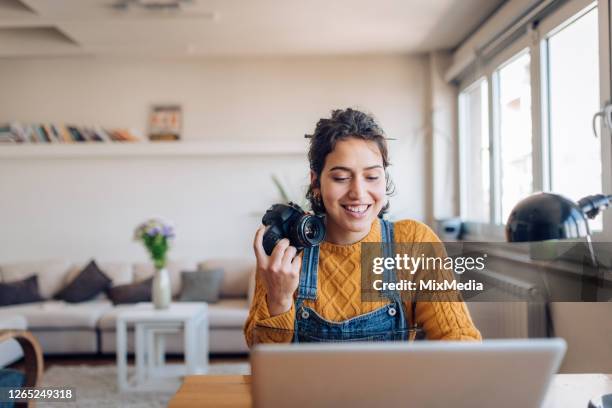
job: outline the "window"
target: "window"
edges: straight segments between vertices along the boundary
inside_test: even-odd
[[[591,125],[592,114],[599,110],[599,64],[598,57],[597,8],[592,9],[574,21],[549,35],[546,46],[548,53],[548,94],[549,120],[548,127],[550,150],[550,191],[566,196],[575,201],[585,196],[602,192],[602,169],[600,140],[594,137]],[[592,230],[602,230],[602,220],[600,216],[591,223]]]
[[[521,200],[531,194],[533,190],[532,175],[532,141],[530,63],[530,55],[525,51],[496,71],[496,75],[498,79],[499,95],[498,106],[499,112],[500,170],[499,181],[500,185],[501,217],[501,224],[506,221],[514,205]]]
[[[575,201],[585,196],[602,192],[611,193],[612,185],[612,150],[604,142],[608,132],[598,138],[593,136],[592,117],[611,96],[608,87],[600,85],[610,82],[610,44],[607,38],[599,39],[600,32],[609,32],[610,18],[606,3],[583,0],[570,0],[538,16],[495,46],[476,50],[477,59],[468,71],[463,72],[458,101],[461,216],[465,220],[468,239],[504,239],[503,227],[512,209],[520,201],[536,191],[549,191],[563,195]],[[590,222],[596,240],[612,240],[612,210]]]
[[[460,121],[462,125],[460,129],[460,136],[462,149],[461,160],[461,215],[463,219],[476,222],[488,222],[490,217],[489,168],[489,126],[488,103],[488,84],[486,80],[482,79],[460,95],[459,102]]]

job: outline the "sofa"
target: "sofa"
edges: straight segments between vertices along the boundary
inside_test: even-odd
[[[84,266],[60,259],[36,262],[0,263],[0,283],[22,280],[33,274],[38,275],[39,291],[44,301],[0,307],[0,328],[26,329],[33,333],[40,342],[44,355],[71,354],[111,354],[115,352],[115,320],[120,311],[132,308],[150,307],[150,304],[142,303],[113,305],[104,293],[94,299],[79,303],[69,303],[52,299],[54,295],[69,283]],[[170,261],[167,267],[171,281],[173,297],[177,298],[181,291],[181,272],[222,268],[223,273],[218,302],[209,304],[210,353],[246,353],[248,349],[244,339],[243,330],[254,288],[254,261],[249,259],[213,259],[202,262]],[[155,271],[150,263],[98,262],[99,267],[111,280],[113,286],[127,284],[148,279]],[[0,367],[20,358],[19,347],[6,341],[0,348]],[[167,352],[172,353],[183,353],[181,336],[167,338]],[[128,350],[133,351],[133,333],[128,329]]]

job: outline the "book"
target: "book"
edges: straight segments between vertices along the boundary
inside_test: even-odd
[[[26,138],[26,142],[33,143],[37,143],[37,138],[33,128],[31,125],[24,125],[24,130]]]
[[[60,143],[63,143],[64,141],[57,128],[55,125],[49,125],[49,127],[56,141]]]
[[[54,143],[60,142],[59,141],[55,136],[55,135],[52,131],[50,125],[42,124],[41,123],[41,128],[42,128],[49,142]]]
[[[85,142],[86,140],[83,136],[78,130],[75,126],[69,126],[67,127],[70,132],[72,136],[72,139],[76,142]]]
[[[58,125],[58,129],[62,138],[65,143],[73,143],[74,141],[69,131],[65,125]]]
[[[25,131],[22,125],[18,122],[13,122],[9,124],[11,131],[15,137],[15,141],[19,143],[23,143],[27,141]]]
[[[26,124],[15,121],[10,123],[0,124],[0,143],[64,143],[87,142],[96,142],[100,143],[109,142],[136,142],[141,141],[141,138],[135,135],[128,129],[110,129],[99,125],[89,126],[82,126],[51,123],[32,123]]]
[[[102,141],[107,142],[112,142],[112,140],[109,134],[100,126],[95,126],[94,129],[97,134],[101,139]]]
[[[17,141],[11,129],[10,125],[1,125],[0,128],[0,143],[14,143]]]
[[[33,130],[37,140],[37,142],[41,143],[45,143],[48,141],[47,140],[40,126],[36,125],[32,125]]]
[[[102,142],[103,141],[101,137],[97,134],[93,128],[85,127],[87,128],[82,128],[82,129],[85,133],[88,139],[88,141],[98,142]]]
[[[125,129],[117,129],[115,132],[119,134],[119,135],[123,141],[134,142],[136,142],[140,140],[139,138],[132,134],[129,130]]]
[[[86,142],[93,141],[89,132],[89,129],[88,129],[84,127],[77,127],[77,128],[79,132],[82,136]]]

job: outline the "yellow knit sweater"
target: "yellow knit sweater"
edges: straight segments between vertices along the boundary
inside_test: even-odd
[[[304,305],[312,308],[325,319],[338,322],[372,311],[385,305],[388,301],[370,302],[361,302],[361,271],[360,262],[362,242],[382,242],[379,220],[375,220],[368,235],[362,241],[349,245],[339,245],[323,242],[320,247],[316,301],[306,300]],[[416,319],[418,324],[424,328],[428,339],[453,340],[481,340],[480,332],[475,328],[465,304],[461,302],[417,302]],[[266,290],[259,276],[256,276],[256,286],[255,293],[244,329],[246,340],[249,347],[257,343],[278,342],[290,342],[293,337],[295,310],[293,305],[289,311],[279,315],[270,316],[267,305]],[[424,224],[413,220],[405,220],[394,223],[394,242],[440,242],[434,232]],[[407,318],[409,320],[410,306],[406,304]]]

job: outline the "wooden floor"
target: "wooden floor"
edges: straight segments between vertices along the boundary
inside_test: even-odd
[[[54,366],[90,365],[94,366],[107,365],[116,365],[116,357],[113,355],[70,355],[66,356],[44,356],[45,371]],[[239,363],[248,362],[248,356],[243,354],[237,355],[214,355],[210,356],[209,360],[211,364],[230,363]],[[165,360],[169,363],[180,363],[183,361],[182,356],[167,356]],[[23,369],[23,362],[19,361],[9,366],[10,368]],[[133,364],[133,356],[128,357],[128,363]]]

